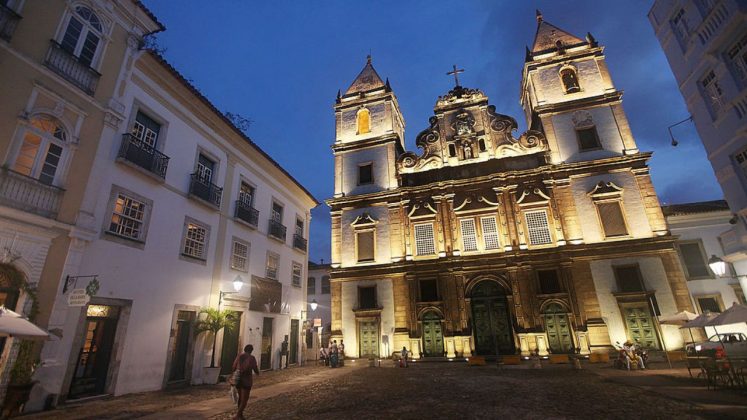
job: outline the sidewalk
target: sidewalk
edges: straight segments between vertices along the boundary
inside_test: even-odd
[[[674,399],[694,404],[703,408],[705,414],[714,418],[747,418],[747,393],[743,391],[724,389],[707,389],[704,379],[690,378],[686,367],[677,367],[682,363],[676,363],[674,369],[669,369],[665,363],[655,363],[650,369],[639,371],[630,371],[611,368],[609,365],[584,365],[588,370],[610,381],[642,389]],[[693,375],[698,375],[694,370]]]
[[[259,401],[282,394],[300,391],[317,383],[349,374],[358,369],[367,366],[367,364],[347,361],[344,367],[334,369],[330,368],[310,375],[295,378],[289,381],[252,389],[248,407]],[[224,397],[211,399],[171,408],[167,410],[140,418],[149,420],[166,419],[206,419],[229,412],[234,413],[236,408],[226,393]]]

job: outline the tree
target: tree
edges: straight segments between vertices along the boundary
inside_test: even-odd
[[[230,120],[233,125],[246,135],[248,135],[248,131],[253,121],[249,118],[245,117],[241,114],[229,112],[225,112],[224,116],[225,115],[228,120]]]
[[[236,319],[235,319],[232,311],[226,310],[221,310],[213,308],[204,308],[200,310],[199,315],[205,315],[204,318],[198,318],[195,324],[195,334],[198,335],[204,332],[213,332],[213,340],[210,367],[213,368],[215,367],[214,359],[217,339],[217,334],[220,330],[225,328],[227,332],[231,330],[236,326]]]

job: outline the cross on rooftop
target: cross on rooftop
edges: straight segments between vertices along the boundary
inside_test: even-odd
[[[453,70],[446,73],[448,75],[454,75],[455,81],[455,87],[459,87],[458,74],[464,72],[464,69],[457,69],[457,65],[453,65]]]

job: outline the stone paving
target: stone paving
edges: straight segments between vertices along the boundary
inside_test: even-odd
[[[363,419],[389,418],[406,419],[439,418],[598,418],[747,418],[747,394],[730,391],[708,391],[703,384],[684,378],[683,369],[665,370],[663,365],[644,372],[617,371],[606,365],[586,365],[582,371],[574,371],[567,365],[546,365],[541,369],[529,369],[527,364],[520,367],[468,366],[464,363],[416,363],[407,369],[395,368],[391,361],[382,361],[382,368],[369,368],[366,363],[349,361],[344,368],[336,369],[314,366],[264,373],[257,378],[245,417],[260,419],[348,418]],[[69,406],[35,417],[72,419],[95,418],[112,419],[129,418],[230,419],[236,411],[228,396],[226,385],[192,387],[178,390],[137,394]]]

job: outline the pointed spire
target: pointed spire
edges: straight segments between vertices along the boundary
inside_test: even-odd
[[[385,85],[385,89],[388,93],[389,92],[392,90],[390,84],[388,77],[386,79]]]
[[[534,53],[551,51],[557,47],[559,40],[563,46],[567,47],[579,44],[584,43],[584,40],[561,29],[556,26],[551,24],[543,19],[541,12],[537,9],[537,31],[531,52]]]
[[[367,63],[347,90],[344,95],[345,96],[352,94],[361,93],[386,86],[372,65],[371,55],[367,55]]]
[[[596,40],[590,32],[587,32],[586,39],[589,44],[593,47],[597,46],[597,44]]]
[[[372,58],[371,54],[368,54],[367,57],[367,65],[371,65],[372,63]]]
[[[339,88],[337,94],[336,98],[336,102],[339,103],[341,102],[341,92]]]
[[[538,9],[536,9],[536,19],[538,23],[541,23],[543,20],[543,16],[540,10]]]
[[[532,56],[528,46],[525,46],[525,62],[528,62],[532,60]]]

